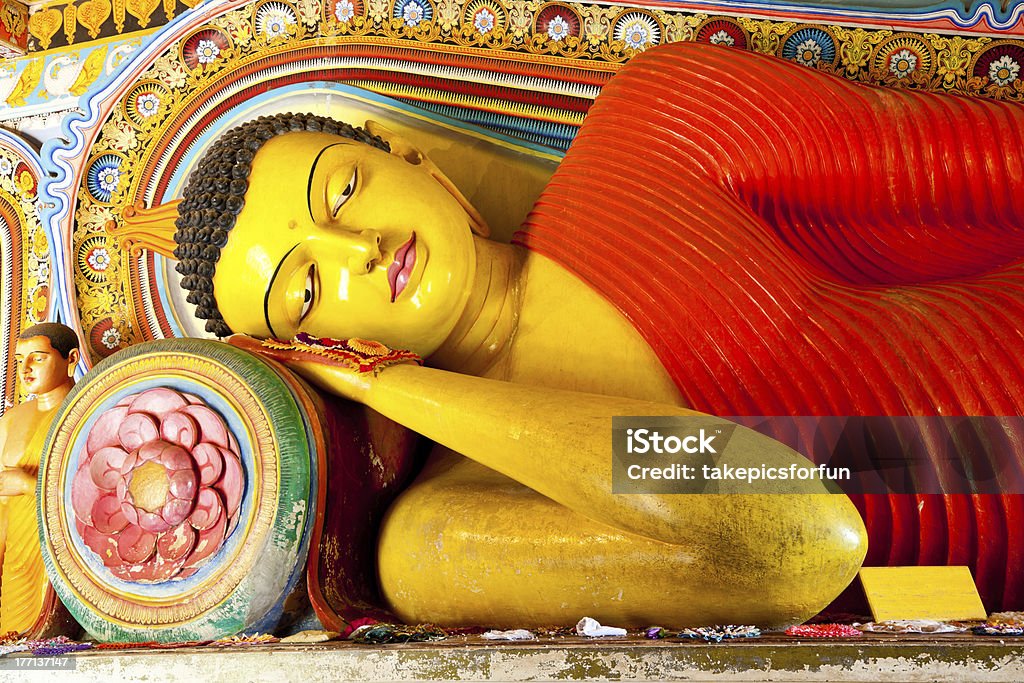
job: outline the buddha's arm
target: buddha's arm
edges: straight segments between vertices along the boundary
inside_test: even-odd
[[[623,398],[548,389],[476,377],[412,365],[400,365],[387,368],[374,377],[312,362],[291,362],[288,366],[327,390],[361,402],[409,428],[495,470],[592,519],[638,535],[672,543],[681,542],[693,536],[681,527],[712,525],[720,509],[711,504],[693,504],[703,496],[675,495],[613,495],[611,484],[612,450],[612,416],[701,415],[675,406]],[[730,443],[767,464],[807,462],[780,443],[747,430],[736,429]],[[768,504],[758,496],[750,496],[753,508]]]
[[[21,468],[8,466],[8,462],[15,462],[20,458],[16,457],[9,459],[7,451],[8,433],[8,428],[13,415],[8,413],[4,418],[0,418],[0,497],[5,497],[22,495],[32,492],[36,483],[35,478],[25,472]]]

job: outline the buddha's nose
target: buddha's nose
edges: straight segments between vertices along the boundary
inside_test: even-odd
[[[381,257],[380,247],[381,237],[376,230],[364,230],[352,236],[352,242],[348,258],[349,272],[356,275],[369,273],[373,269],[374,265]]]

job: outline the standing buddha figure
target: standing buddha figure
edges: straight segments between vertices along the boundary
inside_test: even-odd
[[[74,369],[79,360],[78,339],[74,331],[59,323],[43,323],[26,328],[18,338],[15,355],[21,387],[34,397],[10,409],[0,419],[0,455],[2,462],[0,473],[0,633],[15,632],[29,636],[41,635],[57,603],[48,581],[40,550],[37,523],[36,480],[42,451],[49,428],[62,402],[74,385]]]

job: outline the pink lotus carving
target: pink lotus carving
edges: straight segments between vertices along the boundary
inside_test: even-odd
[[[191,575],[220,548],[238,520],[239,508],[245,484],[238,445],[222,417],[195,396],[165,388],[156,388],[126,397],[99,417],[87,435],[85,452],[72,483],[72,503],[78,531],[86,546],[99,555],[106,567],[118,578],[140,582],[159,582]]]

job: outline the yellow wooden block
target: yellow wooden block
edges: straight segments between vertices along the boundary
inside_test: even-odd
[[[904,567],[865,567],[860,570],[859,576],[875,621],[918,619],[939,620],[984,620],[987,616],[968,566],[908,566]]]

